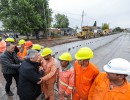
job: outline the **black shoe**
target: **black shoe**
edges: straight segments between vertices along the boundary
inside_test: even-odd
[[[6,92],[8,96],[13,96],[15,94],[13,92],[9,91],[10,92]]]

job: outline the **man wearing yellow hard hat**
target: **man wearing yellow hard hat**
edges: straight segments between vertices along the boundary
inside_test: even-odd
[[[44,75],[41,79],[41,81],[37,83],[41,84],[39,83],[43,82],[42,85],[42,91],[45,95],[45,99],[51,100],[55,100],[54,91],[54,85],[56,78],[56,72],[57,60],[56,59],[52,57],[52,50],[49,48],[44,48],[41,54],[41,55],[43,58],[42,62],[41,60],[41,65],[43,69]]]
[[[7,43],[5,44],[14,44],[15,46],[15,50],[14,50],[16,54],[20,51],[19,50],[15,43],[15,42],[14,38],[6,38],[5,42]]]
[[[17,55],[19,58],[19,59],[24,60],[25,57],[27,53],[27,50],[25,46],[26,41],[22,39],[17,43],[20,45],[19,51]]]
[[[93,59],[93,51],[88,47],[83,47],[82,49],[81,47],[75,55],[75,57],[77,61],[76,60],[74,64],[75,74],[74,89],[73,93],[74,91],[73,96],[73,100],[78,100],[82,99],[83,100],[87,100],[88,98],[88,96],[89,90],[94,80],[99,73],[99,71],[97,67],[92,63],[89,61],[92,57]]]
[[[58,78],[58,84],[59,96],[59,100],[65,100],[66,97],[68,99],[66,100],[71,100],[71,96],[74,84],[74,69],[72,65],[69,63],[72,61],[72,57],[70,53],[67,52],[63,53],[60,57],[59,55],[60,65],[58,70],[58,74],[56,75],[58,75],[57,80]]]
[[[42,46],[38,44],[34,44],[31,49],[34,50],[38,50],[36,51],[40,52],[42,47],[40,47]]]

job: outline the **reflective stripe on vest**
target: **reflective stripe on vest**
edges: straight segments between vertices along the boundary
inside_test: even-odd
[[[70,89],[72,89],[74,88],[70,86],[59,79],[59,81],[62,85],[66,86]]]

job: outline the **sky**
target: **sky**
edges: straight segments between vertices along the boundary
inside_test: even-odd
[[[82,13],[84,10],[83,22],[83,26],[88,26],[86,25],[92,26],[94,23],[94,21],[97,21],[97,26],[101,26],[103,22],[104,23],[109,23],[110,28],[120,27],[125,28],[130,28],[130,0],[49,0],[49,7],[52,9],[53,13],[53,18],[56,13],[64,14],[68,17],[70,25],[69,23],[69,25],[70,27],[75,28],[77,25],[80,29],[81,27]],[[0,21],[0,28],[2,24]]]
[[[104,23],[109,23],[110,28],[120,27],[123,28],[130,28],[130,0],[49,0],[49,7],[51,8],[53,12],[53,16],[58,13],[63,14],[64,14],[68,17],[70,25],[69,26],[73,28],[77,26],[80,27],[81,27],[82,13],[84,10],[83,22],[83,26],[88,26],[86,25],[92,26],[94,23],[94,21],[97,21],[97,26],[101,26],[103,22]]]

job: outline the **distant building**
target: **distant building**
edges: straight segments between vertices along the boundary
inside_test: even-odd
[[[49,28],[49,33],[61,34],[61,30],[57,28]]]
[[[63,35],[73,35],[77,33],[76,30],[77,29],[69,28],[60,28],[62,36]]]

